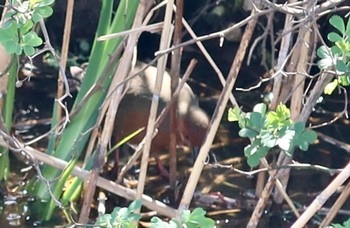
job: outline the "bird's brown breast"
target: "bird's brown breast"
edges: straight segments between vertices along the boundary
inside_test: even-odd
[[[119,106],[115,126],[115,135],[117,140],[121,140],[142,127],[146,128],[150,111],[151,102],[154,89],[156,74],[156,67],[149,67],[142,73],[129,81],[127,85],[127,91]],[[178,138],[178,145],[189,144],[193,146],[199,146],[203,139],[209,123],[209,119],[205,112],[199,107],[196,98],[188,84],[185,84],[179,95],[177,105]],[[156,135],[152,142],[151,151],[154,154],[168,149],[170,137],[170,121],[168,115],[160,126]],[[171,79],[169,74],[165,72],[163,79],[162,89],[160,95],[158,115],[161,111],[171,99],[170,84]],[[130,144],[138,144],[144,136],[146,129],[137,136],[130,140]],[[133,72],[139,72],[145,65],[140,63]],[[185,137],[187,142],[183,141]]]

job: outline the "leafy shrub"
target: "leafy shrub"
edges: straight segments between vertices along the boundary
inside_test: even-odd
[[[141,217],[139,214],[133,213],[140,208],[142,204],[142,200],[136,200],[127,207],[119,208],[121,207],[116,207],[111,214],[106,214],[99,218],[95,224],[101,227],[112,228],[118,227],[125,228],[132,228],[137,227],[137,223]],[[173,218],[168,222],[164,221],[157,217],[153,217],[151,220],[151,228],[178,228],[182,227],[195,228],[210,228],[214,227],[215,223],[212,219],[205,217],[206,212],[201,208],[197,208],[191,212],[187,210],[182,211],[181,216],[181,222]]]
[[[326,38],[333,44],[330,48],[324,45],[318,48],[317,55],[320,59],[318,62],[318,66],[321,70],[334,69],[336,70],[337,78],[326,86],[325,91],[326,94],[331,94],[339,84],[343,86],[347,86],[350,85],[350,64],[349,60],[350,56],[350,20],[348,20],[345,27],[345,22],[339,15],[335,15],[330,18],[329,23],[334,27],[337,32],[330,32]]]
[[[253,112],[245,113],[238,108],[233,108],[229,109],[228,118],[229,121],[238,121],[240,129],[239,136],[249,138],[251,139],[251,144],[245,147],[244,153],[247,158],[248,165],[251,167],[255,167],[259,165],[260,159],[265,157],[271,149],[277,147],[290,156],[291,156],[295,147],[298,147],[304,151],[308,150],[308,146],[316,140],[317,134],[313,131],[305,128],[305,123],[299,122],[294,123],[290,118],[290,110],[283,104],[279,104],[276,109],[276,111],[271,111],[267,112],[267,106],[261,102],[254,107]]]
[[[167,222],[163,221],[159,218],[154,216],[151,220],[151,228],[178,228],[182,227],[195,228],[210,228],[214,227],[215,223],[212,219],[205,217],[206,211],[205,211],[201,208],[196,208],[191,212],[187,210],[182,211],[181,216],[181,221],[177,221],[179,220],[173,218],[171,221]]]
[[[332,226],[330,227],[337,228],[350,228],[350,219],[347,220],[342,223],[344,224],[332,224]]]
[[[127,228],[136,228],[137,226],[137,221],[141,218],[140,214],[133,213],[140,208],[142,204],[142,200],[136,200],[130,204],[128,208],[124,207],[122,208],[118,207],[114,208],[113,212],[110,214],[106,214],[100,217],[96,223],[94,224],[101,227],[112,228],[116,227]]]
[[[23,1],[19,1],[11,0],[10,3],[11,7],[6,13],[4,17],[4,21],[5,21],[0,29],[0,42],[5,48],[8,53],[13,54],[20,55],[23,53],[29,56],[33,55],[35,52],[34,48],[40,46],[43,42],[42,40],[33,29],[36,23],[52,15],[53,11],[50,5],[54,3],[54,0],[41,0]]]

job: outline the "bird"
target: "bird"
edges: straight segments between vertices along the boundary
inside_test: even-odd
[[[141,128],[147,126],[152,98],[154,91],[155,83],[157,72],[157,68],[138,61],[131,75],[141,72],[126,82],[126,91],[117,111],[115,126],[115,141],[119,141]],[[187,146],[193,148],[198,148],[202,143],[205,137],[209,124],[209,117],[203,109],[199,107],[198,100],[189,85],[185,83],[178,96],[176,103],[177,143],[180,146]],[[160,153],[169,151],[170,131],[170,119],[168,114],[158,129],[157,135],[153,138],[150,149],[151,155],[155,157],[158,163],[158,157]],[[171,77],[169,73],[165,71],[163,76],[163,80],[159,98],[158,115],[171,99]],[[128,143],[135,145],[141,142],[145,135],[145,130],[139,134],[132,138]],[[161,169],[162,165],[157,165]],[[146,69],[142,71],[145,67]]]

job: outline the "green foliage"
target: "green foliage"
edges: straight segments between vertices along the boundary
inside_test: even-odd
[[[112,61],[110,57],[118,48],[122,43],[124,36],[116,39],[100,42],[95,39],[92,48],[89,58],[89,64],[83,81],[81,85],[80,90],[74,102],[73,111],[77,107],[90,91],[93,86],[99,81],[101,87],[97,92],[93,93],[79,110],[75,116],[71,118],[69,123],[63,131],[58,140],[56,142],[55,137],[50,137],[50,144],[56,147],[47,153],[51,155],[67,161],[75,157],[79,157],[86,147],[91,131],[95,125],[100,111],[100,107],[103,103],[114,74],[113,72],[118,64],[118,58]],[[139,1],[129,1],[127,0],[119,1],[118,8],[115,12],[115,1],[111,0],[102,1],[101,12],[98,27],[96,33],[96,37],[107,34],[120,32],[129,29],[132,25]],[[49,200],[50,195],[44,182],[38,181],[33,181],[29,190],[39,198]],[[42,170],[42,174],[48,180],[56,180],[60,175],[61,171],[48,165],[43,165]],[[63,189],[56,181],[51,186],[51,192],[55,192],[58,195],[62,195]],[[79,191],[66,191],[72,194],[64,194],[64,201],[74,199]],[[53,211],[49,206],[45,212],[49,214],[42,217],[49,219],[52,215]],[[76,180],[73,186],[79,186],[82,180]],[[106,73],[108,75],[104,80],[100,81],[100,77],[105,76]],[[108,67],[108,72],[104,72],[106,67]],[[87,163],[82,166],[88,168]]]
[[[106,214],[99,218],[95,224],[101,227],[112,228],[118,227],[125,228],[132,228],[137,227],[137,223],[141,217],[139,214],[133,213],[140,208],[142,204],[142,200],[136,200],[127,207],[119,208],[121,207],[116,207],[111,214]],[[151,228],[178,228],[182,227],[195,228],[212,228],[215,224],[214,220],[205,217],[206,212],[201,208],[195,208],[192,213],[188,210],[184,210],[181,214],[181,222],[174,218],[168,222],[164,221],[157,217],[153,217],[151,220]]]
[[[4,23],[0,31],[0,42],[5,48],[8,53],[13,54],[20,55],[23,53],[29,56],[33,55],[35,52],[34,48],[40,46],[43,42],[41,38],[33,30],[34,27],[41,19],[46,18],[52,15],[53,11],[50,6],[55,0],[41,0],[21,1],[19,0],[15,1],[11,1],[11,6],[4,16]]]
[[[181,222],[176,219],[172,219],[171,221],[167,222],[163,221],[159,218],[154,216],[151,220],[151,228],[178,228],[182,227],[195,228],[210,228],[214,227],[215,223],[212,219],[205,217],[206,211],[205,211],[201,208],[196,208],[191,212],[187,210],[182,211],[181,216]]]
[[[141,218],[140,214],[133,213],[140,208],[142,204],[142,200],[136,200],[130,204],[128,208],[124,207],[122,208],[118,207],[114,208],[113,212],[110,214],[106,214],[104,215],[100,218],[98,220],[95,224],[101,227],[112,228],[116,227],[125,228],[132,228],[137,227],[137,221]]]
[[[17,59],[13,59],[10,64],[11,64],[8,73],[7,91],[6,96],[2,98],[4,101],[4,106],[1,114],[5,124],[7,130],[11,129],[13,120],[14,105],[15,99],[15,90],[16,78],[18,70],[18,63]],[[7,181],[10,173],[10,163],[9,150],[3,147],[0,147],[0,180],[3,180]]]
[[[346,86],[350,85],[350,64],[349,60],[350,56],[350,21],[348,18],[347,24],[339,15],[335,15],[330,18],[329,22],[334,28],[336,32],[331,32],[327,35],[327,39],[332,43],[332,47],[322,46],[317,50],[317,55],[320,59],[318,62],[318,66],[321,70],[325,70],[331,68],[335,68],[338,78],[336,79],[327,86],[324,91],[327,94],[331,94],[335,90],[338,85]]]
[[[238,121],[240,127],[239,136],[249,138],[251,139],[251,144],[245,147],[244,153],[247,158],[248,166],[255,167],[260,164],[260,159],[266,156],[271,149],[277,147],[290,156],[291,156],[295,147],[298,147],[304,151],[308,150],[308,146],[316,140],[317,135],[314,131],[305,129],[305,123],[300,122],[294,123],[290,118],[290,110],[283,104],[279,104],[275,111],[266,112],[267,106],[261,103],[256,105],[253,110],[253,112],[247,113],[242,112],[239,108],[234,108],[229,110],[228,117],[229,121]]]
[[[345,221],[344,222],[341,226],[341,224],[331,224],[333,225],[329,227],[338,228],[350,228],[350,219],[349,219]]]
[[[176,228],[181,227],[177,220],[175,219],[173,219],[168,222],[164,221],[157,217],[153,217],[151,220],[151,228]]]

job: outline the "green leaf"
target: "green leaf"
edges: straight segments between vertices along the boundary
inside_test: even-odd
[[[139,199],[134,201],[129,205],[129,208],[128,206],[129,211],[133,212],[139,209],[140,207],[141,209],[142,204],[142,200]]]
[[[247,162],[250,167],[253,168],[259,165],[260,164],[260,160],[261,158],[266,156],[269,150],[269,148],[265,147],[260,147],[259,145],[255,145],[253,144],[245,147],[244,150],[245,155],[247,158]]]
[[[251,156],[256,153],[258,145],[254,145],[254,141],[252,144],[248,145],[244,148],[244,155],[249,158]]]
[[[265,122],[265,126],[278,124],[279,120],[277,113],[273,111],[271,111],[267,113]]]
[[[37,37],[33,37],[32,39],[27,40],[25,44],[29,46],[35,47],[39,46],[43,43],[41,38],[36,36]]]
[[[115,207],[112,212],[112,214],[111,212],[112,217],[116,217],[118,214],[121,208],[119,207]]]
[[[258,134],[259,133],[251,129],[247,128],[242,128],[239,132],[239,136],[241,137],[252,138],[256,137]]]
[[[302,133],[302,137],[304,140],[310,144],[314,143],[316,141],[317,137],[317,133],[315,131],[311,130],[307,130]]]
[[[27,45],[30,46],[37,47],[41,45],[42,45],[43,42],[41,38],[37,36],[34,37],[26,42]]]
[[[233,108],[229,108],[228,113],[228,121],[230,122],[234,122],[239,120],[240,118],[241,110],[237,107]]]
[[[320,46],[317,50],[317,56],[322,59],[327,58],[328,58],[332,57],[332,53],[330,49],[326,46],[322,45],[324,46]]]
[[[321,59],[317,62],[317,66],[322,70],[325,70],[333,66],[333,60],[328,58],[327,59],[325,58],[326,59]]]
[[[39,7],[40,5],[42,7],[43,6],[47,6],[51,5],[56,1],[54,0],[41,0],[40,3]]]
[[[333,225],[329,227],[334,228],[349,228],[350,226],[344,226],[340,224],[331,224]]]
[[[336,62],[336,70],[340,72],[340,74],[342,74],[346,72],[347,72],[347,67],[345,63],[341,60],[337,59]]]
[[[285,104],[280,103],[277,107],[276,110],[276,112],[280,120],[284,120],[289,118],[290,116],[290,111]]]
[[[17,31],[14,27],[12,27],[8,29],[0,29],[0,43],[1,43],[5,44],[4,43],[9,41],[16,42],[17,44],[18,40]]]
[[[344,55],[342,54],[350,51],[350,46],[349,42],[344,41],[346,40],[342,40],[340,41],[335,43],[335,44],[341,51],[341,55]]]
[[[338,84],[338,80],[336,79],[326,85],[324,89],[324,93],[328,95],[331,95],[336,88],[337,88]]]
[[[204,209],[200,208],[195,208],[190,214],[190,219],[196,218],[203,217],[205,216],[206,212]]]
[[[30,20],[28,20],[19,30],[20,34],[26,34],[32,30],[34,25],[32,21]]]
[[[257,155],[249,157],[247,159],[247,164],[252,168],[256,167],[260,164],[260,160],[259,156],[255,156]]]
[[[306,141],[302,140],[300,140],[299,144],[299,148],[304,151],[307,151],[309,146],[309,145]]]
[[[267,113],[265,123],[265,127],[268,128],[272,129],[273,131],[278,129],[285,125],[290,125],[290,123],[291,123],[289,119],[290,115],[290,112],[288,108],[283,104],[281,103],[277,106],[276,111],[271,111]]]
[[[254,167],[258,166],[260,162],[260,159],[266,156],[270,149],[270,148],[260,145],[262,144],[260,140],[254,140],[251,145],[246,146],[244,149],[244,153],[247,158],[247,162],[249,166],[253,168]]]
[[[2,29],[7,29],[13,26],[14,25],[14,21],[12,20],[7,20],[6,22],[2,24]]]
[[[350,55],[350,43],[347,43],[347,48],[344,53],[343,56],[343,57],[347,57],[343,59],[346,59],[346,64],[349,66],[349,61],[347,61],[349,59]]]
[[[23,49],[25,55],[30,56],[34,55],[35,53],[35,49],[31,46],[24,46]]]
[[[142,217],[140,216],[142,215],[133,213],[133,211],[138,209],[141,205],[141,200],[135,200],[134,202],[130,204],[128,208],[124,207],[123,208],[117,207],[114,208],[111,214],[108,214],[101,217],[96,223],[96,225],[99,225],[103,227],[123,227],[130,228],[137,227],[135,221],[137,221]]]
[[[336,42],[342,41],[343,39],[339,34],[334,32],[329,32],[327,36],[328,40],[335,43]]]
[[[343,86],[348,86],[350,83],[349,77],[344,75],[338,77],[339,81],[339,85],[340,84]]]
[[[176,228],[181,227],[181,224],[177,224],[174,220],[169,221],[169,223],[161,220],[160,218],[156,217],[152,217],[150,221],[151,221],[151,226],[149,227],[154,228]]]
[[[350,218],[349,218],[343,223],[344,227],[349,228],[350,226]],[[349,21],[350,21],[350,20],[349,19]]]
[[[263,124],[262,117],[262,115],[260,113],[256,112],[252,112],[249,118],[248,125],[249,126],[253,128],[254,130],[259,131],[260,131],[261,128]]]
[[[129,214],[128,216],[128,220],[136,222],[140,220],[142,216],[139,214],[131,213],[133,214]]]
[[[191,210],[183,210],[181,213],[181,220],[185,222],[188,221],[189,221],[191,212],[189,211]]]
[[[294,145],[299,147],[301,150],[306,151],[308,150],[309,144],[314,143],[317,138],[317,134],[315,131],[311,130],[305,130],[296,135],[294,142]]]
[[[29,7],[30,9],[34,9],[38,7],[39,7],[41,0],[30,0],[29,3]]]
[[[24,44],[29,46],[36,47],[42,44],[42,39],[39,37],[38,36],[34,31],[32,31],[28,33],[23,36],[23,42]]]
[[[130,213],[129,212],[128,208],[124,207],[122,208],[121,208],[118,210],[116,210],[118,217],[125,218],[127,218]]]
[[[157,217],[153,217],[151,220],[151,228],[177,228],[182,227],[195,228],[199,227],[204,228],[210,228],[214,227],[215,223],[214,220],[205,217],[206,211],[205,211],[201,208],[197,208],[191,213],[189,210],[185,210],[181,212],[181,219],[182,223],[181,223],[175,219],[173,219],[168,223],[164,221]]]
[[[19,55],[22,53],[22,49],[20,45],[16,42],[10,41],[6,42],[3,45],[8,53],[10,54],[14,54]]]
[[[238,124],[241,129],[246,127],[247,126],[247,122],[248,122],[246,118],[247,114],[240,115],[243,116],[239,119]]]
[[[46,18],[50,17],[53,13],[53,9],[51,7],[47,6],[45,6],[38,8],[35,12],[35,13],[40,15],[42,18]]]
[[[293,141],[295,135],[295,131],[293,130],[287,130],[285,134],[280,138],[277,141],[278,147],[285,151],[290,151],[292,150],[294,146]]]
[[[19,4],[17,10],[18,8],[17,14],[23,14],[23,16],[27,16],[22,13],[19,12],[29,12],[30,10],[29,5],[30,7],[30,2],[28,1],[22,1],[22,4]]]
[[[261,141],[262,145],[268,147],[268,148],[272,148],[277,145],[277,140],[275,136],[274,138],[274,134],[273,136],[269,131],[264,130],[260,132]]]
[[[258,103],[260,104],[255,105],[253,109],[253,112],[256,112],[261,114],[261,116],[264,116],[266,112],[267,108],[266,104],[262,103]]]
[[[184,222],[187,228],[188,227],[197,227],[210,228],[214,227],[215,223],[214,220],[205,217],[206,211],[201,208],[197,208],[193,210],[189,217],[189,220]]]
[[[340,31],[342,35],[343,34],[345,33],[345,25],[344,21],[340,16],[336,15],[335,15],[331,17],[329,21],[331,25],[334,25],[332,26],[339,30],[339,33]]]
[[[317,63],[318,67],[321,69],[326,69],[333,66],[333,57],[332,50],[325,46],[322,46],[317,49],[317,55],[320,59]]]
[[[270,148],[266,147],[260,146],[257,151],[257,154],[261,157],[259,158],[264,158],[268,153],[270,150]]]
[[[34,23],[38,23],[42,18],[43,17],[39,14],[35,12],[34,12],[32,16],[32,20]]]
[[[335,45],[330,48],[331,54],[330,58],[333,59],[336,57],[334,56],[338,56],[342,55],[342,50],[336,45]]]
[[[294,129],[296,133],[297,134],[298,134],[302,133],[305,129],[305,123],[303,122],[296,122],[294,125]]]
[[[111,228],[113,227],[111,223],[110,222],[112,218],[113,217],[109,214],[106,214],[102,216],[96,221],[95,225],[98,225],[102,227]]]

